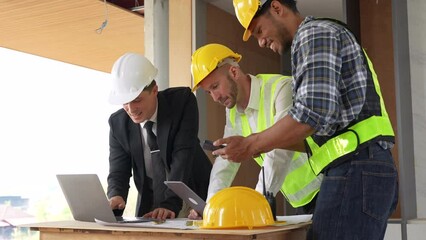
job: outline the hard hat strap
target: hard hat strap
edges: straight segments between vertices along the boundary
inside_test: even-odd
[[[222,60],[222,61],[218,63],[217,68],[224,66],[225,64],[229,64],[233,66],[239,67],[239,65],[237,61],[235,61],[237,60],[231,57],[228,57]]]

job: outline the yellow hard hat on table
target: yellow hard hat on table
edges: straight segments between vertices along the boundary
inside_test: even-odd
[[[275,224],[270,206],[265,197],[261,194],[253,189],[246,187],[231,187],[223,189],[215,194],[209,201],[206,206],[203,213],[203,223],[201,228],[211,229],[234,228],[247,228],[251,229],[255,227],[262,227]]]

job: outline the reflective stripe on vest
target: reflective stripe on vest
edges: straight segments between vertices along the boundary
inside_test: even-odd
[[[312,169],[318,175],[324,168],[337,159],[353,152],[357,150],[358,146],[381,136],[394,136],[394,132],[390,120],[386,111],[380,88],[376,74],[372,66],[372,63],[364,51],[364,55],[368,63],[369,69],[371,73],[376,92],[380,98],[381,116],[372,116],[353,125],[347,129],[347,131],[328,140],[321,146],[315,143],[312,137],[308,137],[306,141],[311,151],[312,155],[309,159]]]
[[[305,154],[295,152],[293,156],[289,171],[285,178],[280,190],[286,198],[289,203],[294,207],[299,207],[305,205],[311,201],[319,191],[322,176],[318,177],[312,171]],[[280,75],[266,74],[262,74],[255,76],[262,80],[262,84],[260,93],[256,132],[263,131],[274,124],[275,108],[275,101],[274,97],[276,88],[278,83],[288,77]],[[245,114],[239,114],[242,130],[235,129],[235,126],[237,114],[236,106],[229,110],[229,120],[234,130],[241,131],[242,136],[249,136],[252,132],[248,119]],[[260,156],[254,159],[260,167],[263,165],[263,160]],[[270,99],[266,99],[265,93],[270,93]],[[265,153],[261,155],[264,157]]]

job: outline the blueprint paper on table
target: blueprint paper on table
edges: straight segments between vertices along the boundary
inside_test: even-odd
[[[188,224],[194,221],[187,218],[177,218],[175,219],[168,219],[164,222],[159,223],[154,221],[149,222],[133,223],[115,223],[107,222],[96,219],[95,220],[96,223],[107,226],[128,227],[151,228],[179,229],[182,230],[190,230],[199,229],[200,227],[195,224]],[[297,215],[281,216],[277,216],[277,220],[273,226],[281,226],[301,223],[310,222],[312,218],[312,214],[307,215]]]
[[[312,221],[312,214],[307,214],[305,215],[295,215],[281,216],[277,216],[277,220],[275,225],[278,226],[303,223]]]
[[[106,222],[95,218],[95,222],[99,224],[107,226],[128,227],[132,227],[153,228],[163,228],[176,229],[187,230],[194,229],[198,229],[198,227],[194,226],[188,226],[187,223],[190,220],[186,218],[178,218],[174,219],[168,219],[165,221],[160,223],[153,221],[149,222],[133,223],[116,223]]]

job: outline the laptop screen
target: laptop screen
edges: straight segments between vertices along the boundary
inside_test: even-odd
[[[100,181],[96,174],[58,174],[57,179],[69,206],[75,220],[93,222],[95,218],[107,222],[117,222],[112,211]]]
[[[206,205],[206,202],[200,197],[190,188],[184,183],[180,181],[165,181],[164,183],[177,195],[184,201],[201,216],[203,215],[203,212]]]

